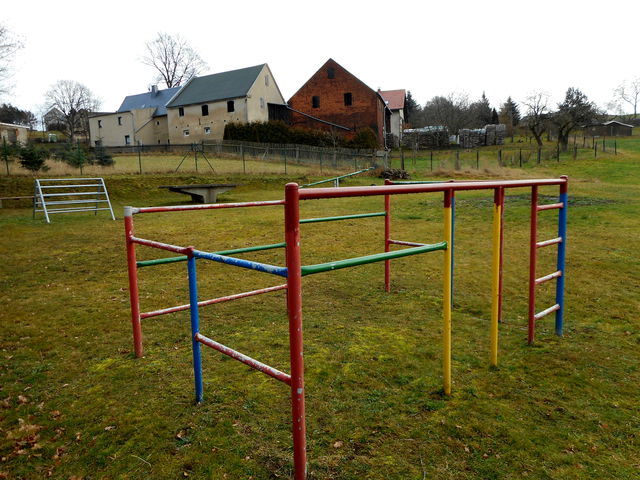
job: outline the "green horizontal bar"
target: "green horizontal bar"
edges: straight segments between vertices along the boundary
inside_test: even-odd
[[[442,242],[438,243],[394,251],[381,253],[365,256],[331,262],[320,264],[305,266],[300,267],[302,276],[333,270],[366,264],[428,252],[447,249],[447,242]]]
[[[305,219],[300,220],[299,224],[308,223],[312,223],[333,221],[349,219],[362,218],[382,216],[386,216],[386,212],[374,212],[376,213],[357,214],[341,216],[329,217],[325,217]]]
[[[215,252],[210,252],[218,255],[230,255],[234,254],[272,249],[285,247],[287,243],[283,242],[281,243],[273,244],[240,248]],[[172,257],[136,262],[137,267],[144,267],[154,265],[184,261],[188,260],[188,256],[180,256],[178,257]]]

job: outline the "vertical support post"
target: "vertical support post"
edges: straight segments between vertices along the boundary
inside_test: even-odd
[[[504,254],[503,256],[504,248],[504,220],[505,190],[506,189],[502,188],[501,201],[501,208],[500,231],[500,250],[499,257],[500,255],[499,270],[499,289],[498,316],[498,323],[502,322],[503,293],[503,266]]]
[[[490,362],[491,366],[497,367],[498,363],[498,326],[500,314],[501,294],[500,284],[501,276],[501,237],[503,216],[504,188],[495,188],[494,193],[492,240],[492,301],[490,331],[490,351],[491,349]]]
[[[128,268],[129,289],[131,310],[131,318],[135,355],[138,359],[143,356],[141,325],[139,299],[135,243],[131,240],[134,234],[133,219],[133,211],[132,207],[128,206],[124,208],[124,219],[126,243]]]
[[[386,252],[390,251],[390,218],[391,214],[390,203],[390,195],[384,195],[385,221],[385,240],[384,251]],[[390,260],[386,259],[384,263],[385,267],[384,278],[385,291],[390,293]],[[385,185],[388,185],[392,183],[389,179],[385,179]]]
[[[302,480],[306,479],[306,436],[303,347],[302,320],[301,264],[300,249],[299,206],[299,195],[298,184],[290,183],[285,186],[285,230],[287,277],[287,305],[288,309],[291,377],[292,430],[294,457],[294,480]]]
[[[564,306],[564,292],[566,272],[565,269],[567,230],[568,190],[568,183],[564,183],[560,185],[560,192],[559,201],[563,203],[563,208],[559,209],[558,230],[558,235],[563,240],[558,244],[557,261],[557,270],[562,272],[561,276],[557,278],[556,285],[556,302],[560,308],[556,311],[555,324],[555,330],[557,335],[562,336],[563,332]],[[568,176],[560,176],[563,178],[568,182]]]
[[[450,259],[450,268],[451,273],[450,288],[451,308],[453,308],[454,296],[454,287],[455,265],[455,213],[456,209],[455,204],[455,192],[451,190],[451,216],[450,239],[451,248]],[[451,182],[454,180],[450,180]]]
[[[537,231],[537,216],[538,194],[538,186],[532,186],[531,201],[530,241],[530,255],[529,278],[529,294],[528,317],[528,344],[531,345],[533,343],[535,335],[535,289],[536,271],[537,249],[536,245]]]
[[[242,144],[240,144],[240,151],[242,160],[243,170],[243,174],[246,174],[246,163],[245,158],[244,145]]]
[[[187,267],[188,271],[190,310],[192,347],[196,403],[201,403],[203,400],[203,382],[202,377],[201,348],[200,344],[195,338],[196,334],[199,333],[199,319],[198,296],[197,286],[196,263],[196,257],[193,256],[192,251],[193,247],[189,247]]]
[[[451,273],[452,246],[451,242],[452,238],[452,210],[451,206],[452,200],[452,190],[445,190],[444,195],[444,235],[447,246],[444,257],[444,270],[443,289],[444,293],[443,304],[443,389],[445,395],[451,395],[451,329],[452,331],[451,306],[451,287],[452,271]]]

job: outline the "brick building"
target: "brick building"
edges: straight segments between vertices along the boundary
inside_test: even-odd
[[[293,126],[330,131],[351,138],[359,129],[370,128],[376,134],[380,148],[385,146],[385,137],[389,128],[391,112],[385,105],[385,101],[379,93],[369,87],[333,60],[329,59],[291,98],[288,103],[291,110],[291,122]]]

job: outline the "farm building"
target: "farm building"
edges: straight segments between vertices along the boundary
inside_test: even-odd
[[[627,124],[614,120],[611,121],[584,126],[584,136],[631,136],[633,127],[632,125]]]
[[[283,105],[285,101],[267,64],[266,64],[194,78],[187,83],[167,104],[170,143],[188,143],[206,140],[219,140],[223,138],[226,123],[245,123],[260,121],[265,122],[269,120],[270,104]]]
[[[329,131],[351,138],[359,129],[370,128],[376,134],[379,146],[385,147],[385,138],[391,119],[391,111],[386,106],[384,98],[332,59],[329,59],[289,100],[288,104],[291,110],[291,122],[294,126]]]
[[[147,93],[126,96],[116,113],[100,113],[89,116],[90,139],[91,145],[116,146],[142,144],[146,145],[157,144],[167,144],[169,139],[168,131],[166,103],[179,91],[181,87],[175,87],[170,89],[160,90],[154,85]]]
[[[391,113],[390,120],[387,127],[388,136],[392,137],[391,142],[388,141],[389,146],[397,147],[401,144],[402,139],[405,115],[405,109],[406,91],[403,89],[396,90],[378,91],[384,100]]]
[[[18,125],[5,123],[0,123],[0,142],[5,141],[3,142],[12,143],[17,142],[22,144],[26,144],[28,140],[28,127],[22,125]]]

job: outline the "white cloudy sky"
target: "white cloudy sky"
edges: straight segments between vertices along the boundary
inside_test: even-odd
[[[57,80],[70,79],[86,85],[102,102],[102,111],[114,111],[126,95],[145,92],[155,77],[153,70],[139,63],[146,42],[153,39],[159,31],[182,35],[209,65],[209,74],[268,62],[286,100],[330,57],[374,89],[408,89],[421,105],[433,96],[464,91],[474,100],[484,92],[496,108],[510,95],[518,102],[535,89],[549,92],[554,103],[560,100],[569,86],[576,86],[602,107],[611,99],[613,89],[624,80],[639,77],[638,38],[640,31],[640,0],[618,0],[612,3],[591,0],[483,1],[376,0],[268,1],[174,1],[108,0],[101,2],[68,0],[19,2],[2,1],[0,22],[22,38],[24,46],[14,61],[13,92],[0,100],[38,114],[45,93]]]

